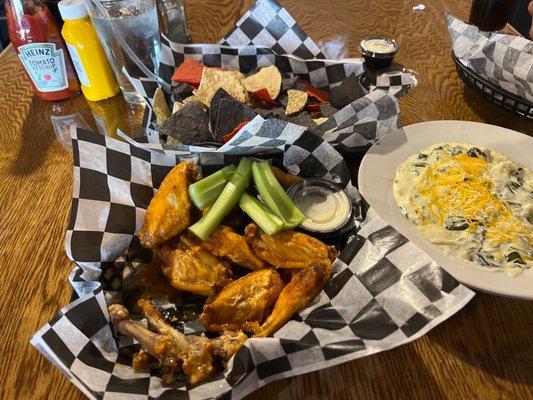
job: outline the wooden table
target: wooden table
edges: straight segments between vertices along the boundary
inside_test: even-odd
[[[69,300],[71,290],[66,277],[73,266],[64,253],[63,242],[69,212],[71,193],[71,155],[56,141],[49,116],[79,113],[92,128],[97,129],[92,113],[112,132],[117,126],[133,134],[138,132],[141,110],[127,106],[120,97],[89,106],[81,96],[61,103],[46,103],[34,98],[13,50],[9,48],[0,55],[0,259],[0,333],[0,399],[80,399],[84,396],[56,369],[29,344],[29,338]],[[479,294],[464,309],[417,341],[386,352],[328,369],[273,383],[250,395],[249,399],[430,399],[518,399],[533,398],[533,303]],[[463,85],[456,74],[444,19],[445,7],[458,17],[467,18],[469,0],[425,0],[426,12],[414,13],[410,8],[419,1],[361,0],[357,1],[327,0],[288,0],[281,2],[308,33],[322,46],[338,56],[357,56],[356,47],[362,37],[369,34],[382,33],[395,37],[402,47],[396,61],[419,72],[422,79],[420,86],[401,100],[402,120],[405,125],[427,120],[450,119],[481,121],[506,127],[533,135],[533,124],[500,110]],[[189,0],[187,4],[190,30],[194,41],[217,41],[250,6],[252,1]]]

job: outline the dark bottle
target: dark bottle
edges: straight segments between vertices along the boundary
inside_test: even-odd
[[[58,6],[59,0],[45,0],[45,3],[51,12],[57,24],[60,31],[62,27],[64,22],[59,12]]]
[[[473,0],[469,21],[469,23],[475,25],[482,31],[489,32],[502,30],[508,21],[509,17],[516,5],[516,0]]]

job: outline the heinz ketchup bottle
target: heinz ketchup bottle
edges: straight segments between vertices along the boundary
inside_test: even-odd
[[[67,99],[79,93],[80,87],[71,61],[68,55],[65,44],[61,36],[51,12],[41,0],[6,0],[5,5],[9,37],[26,71],[33,90],[37,96],[44,100],[53,101]]]

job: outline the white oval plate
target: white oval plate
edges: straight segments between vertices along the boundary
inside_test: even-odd
[[[393,196],[392,186],[397,167],[408,157],[431,145],[442,142],[460,142],[487,147],[503,154],[512,160],[533,170],[533,138],[515,131],[496,126],[479,123],[462,121],[430,121],[404,127],[405,134],[391,134],[381,139],[369,149],[361,163],[358,178],[360,192],[370,205],[392,226],[429,255],[457,280],[473,288],[494,294],[527,299],[533,299],[533,269],[529,269],[516,278],[511,278],[503,272],[492,272],[488,269],[458,258],[451,257],[421,237],[416,230],[403,216]]]

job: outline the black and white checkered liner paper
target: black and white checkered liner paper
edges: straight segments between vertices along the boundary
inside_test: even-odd
[[[315,58],[322,59],[326,58],[318,46],[298,25],[292,16],[277,1],[271,0],[258,0],[254,5],[219,42],[220,45],[233,46],[260,45],[271,49],[277,54],[291,54],[302,59],[310,59]]]
[[[388,134],[392,134],[400,129],[399,107],[396,98],[388,92],[381,90],[374,90],[362,98],[349,104],[313,130],[314,133],[342,153],[349,153],[364,150],[378,139]],[[149,129],[146,136],[136,142],[142,147],[157,149],[168,149],[177,151],[198,153],[207,152],[213,152],[238,154],[247,151],[249,147],[254,147],[255,154],[260,153],[260,149],[273,147],[268,132],[264,127],[262,132],[257,132],[257,126],[261,125],[266,121],[258,115],[241,129],[230,141],[217,150],[207,147],[183,145],[171,145],[161,144],[160,136],[157,131]],[[285,125],[284,121],[273,118],[268,120],[270,124]],[[127,140],[132,141],[126,134],[119,132],[120,136]],[[299,130],[304,131],[306,127],[298,126]]]
[[[477,27],[467,24],[447,13],[446,17],[454,54],[462,64],[490,82],[528,101],[533,103],[533,42],[523,37],[498,33],[482,34]]]
[[[328,90],[340,84],[345,78],[353,73],[360,75],[363,71],[363,59],[327,60],[316,43],[300,28],[292,16],[276,0],[258,0],[253,7],[239,20],[234,28],[217,44],[183,44],[169,41],[166,37],[161,36],[161,60],[159,68],[159,75],[162,80],[170,84],[175,68],[181,64],[186,57],[200,62],[209,67],[218,67],[237,70],[246,74],[258,68],[273,65],[286,75],[296,75],[320,89]],[[160,139],[155,126],[155,117],[151,109],[155,91],[159,86],[154,79],[136,75],[134,71],[130,71],[129,75],[133,85],[147,101],[148,105],[144,121],[144,126],[151,142]],[[371,90],[378,89],[386,91],[392,96],[399,97],[408,92],[412,82],[410,75],[402,73],[383,76],[376,84],[371,86]],[[333,119],[344,118],[342,109]],[[368,99],[373,100],[371,95]]]
[[[196,386],[189,386],[181,379],[170,385],[163,385],[157,370],[134,373],[129,360],[119,353],[109,322],[106,303],[120,299],[130,275],[147,266],[153,254],[141,247],[136,234],[141,227],[146,209],[155,191],[171,168],[182,159],[191,157],[190,153],[146,149],[83,130],[73,131],[74,183],[71,218],[66,237],[66,253],[77,264],[69,278],[78,297],[35,334],[30,342],[91,399],[118,399],[238,399],[271,381],[324,368],[392,348],[416,339],[461,309],[475,294],[458,283],[425,254],[370,210],[358,233],[352,236],[335,262],[332,276],[322,291],[307,308],[301,311],[271,338],[249,339],[230,361],[224,373]],[[349,170],[341,156],[327,142],[295,125],[268,120],[253,122],[257,132],[270,132],[272,154],[278,152],[287,168],[304,176],[321,176],[335,181],[346,187],[354,202],[361,200],[351,184]],[[237,161],[242,154],[253,155],[255,146],[240,145],[225,153],[202,153],[197,156],[204,173],[209,173],[225,164]],[[248,144],[252,137],[239,137]]]

